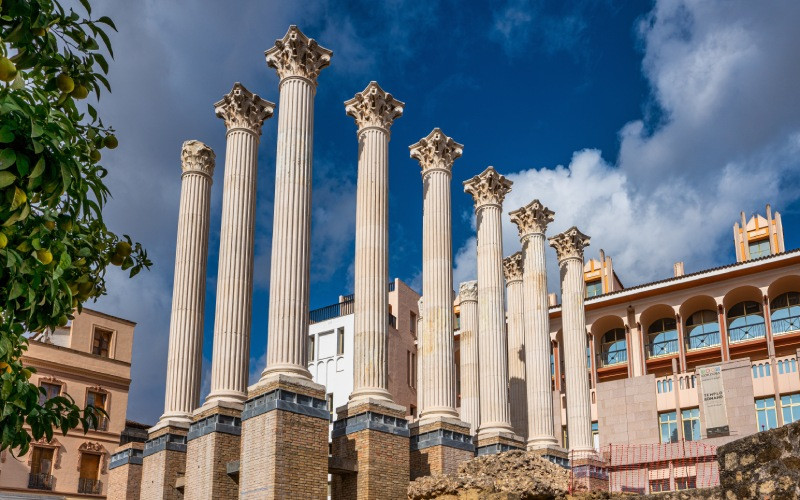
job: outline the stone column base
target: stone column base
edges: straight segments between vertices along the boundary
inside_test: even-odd
[[[241,428],[241,416],[244,405],[235,402],[215,401],[210,404],[205,405],[194,412],[187,438],[186,475],[186,498],[194,500],[204,499],[211,500],[238,500],[238,475],[228,475],[228,463],[239,461]]]
[[[410,468],[411,480],[421,477],[436,474],[447,474],[456,473],[460,464],[475,457],[475,450],[469,424],[454,418],[438,418],[430,421],[425,420],[415,422],[410,425],[411,440],[410,445]]]
[[[368,399],[337,408],[337,419],[334,423],[332,435],[332,462],[336,468],[332,480],[332,498],[339,500],[386,498],[406,498],[409,480],[409,433],[405,407],[384,401]]]
[[[571,488],[572,492],[581,491],[608,490],[608,471],[605,463],[595,451],[590,452],[571,452],[571,461],[570,459],[572,481]]]
[[[546,444],[533,447],[529,446],[528,451],[532,452],[551,462],[568,469],[570,466],[569,451],[555,444]]]
[[[141,498],[146,499],[179,500],[183,498],[183,484],[186,461],[186,438],[189,426],[173,423],[150,429],[149,437],[144,446],[143,457],[141,491]]]
[[[481,433],[480,430],[476,438],[477,444],[476,448],[478,456],[495,454],[513,450],[525,450],[525,445],[523,439],[511,432],[487,432]]]
[[[239,499],[283,499],[288,498],[327,499],[328,448],[328,438],[330,415],[325,398],[325,387],[305,379],[276,374],[248,388],[248,397],[242,415],[242,423],[239,489]]]
[[[140,500],[142,473],[142,464],[144,444],[137,442],[131,442],[117,448],[111,456],[108,468],[109,474],[107,493],[108,498],[124,500]]]

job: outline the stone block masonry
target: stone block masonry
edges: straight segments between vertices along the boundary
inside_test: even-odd
[[[144,443],[132,442],[118,448],[111,457],[109,465],[109,474],[107,494],[107,498],[118,500],[139,500],[141,496],[142,464]]]
[[[243,405],[235,403],[218,402],[210,407],[202,407],[196,411],[188,434],[185,495],[188,500],[236,500],[238,496],[238,482],[228,474],[227,466],[231,462],[238,461],[240,454],[241,416]]]

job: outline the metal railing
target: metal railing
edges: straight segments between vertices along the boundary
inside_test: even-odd
[[[765,323],[759,323],[757,324],[740,326],[738,327],[729,328],[728,332],[729,338],[732,343],[740,342],[762,338],[766,337],[766,332]]]
[[[345,315],[352,314],[354,302],[352,298],[339,303],[333,304],[313,310],[309,312],[309,322],[313,324],[319,322]]]
[[[676,353],[679,351],[678,346],[678,340],[667,340],[665,341],[654,342],[646,344],[646,356],[648,359],[652,358]]]
[[[597,356],[597,363],[598,367],[604,367],[627,362],[627,348],[615,348],[617,349],[602,350]]]
[[[102,494],[102,485],[101,481],[97,479],[85,478],[79,478],[78,489],[78,493],[91,494]]]
[[[30,473],[29,476],[28,488],[32,489],[49,490],[53,490],[53,476],[49,474],[43,473]]]
[[[720,331],[715,332],[712,332],[690,335],[686,339],[686,347],[688,351],[703,349],[721,345],[721,340]]]
[[[774,335],[778,335],[782,334],[796,331],[800,330],[800,316],[791,316],[786,318],[774,319],[772,321],[772,330]]]

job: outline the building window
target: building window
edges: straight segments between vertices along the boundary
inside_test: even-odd
[[[110,348],[113,332],[111,331],[99,328],[95,328],[94,332],[92,354],[104,357],[109,357]]]
[[[327,393],[326,396],[327,407],[328,411],[332,413],[334,410],[334,394],[332,393]]]
[[[701,439],[700,428],[699,408],[682,410],[682,421],[683,425],[684,439],[688,441],[698,441]]]
[[[603,294],[602,287],[602,280],[595,280],[586,283],[586,294],[587,298],[592,297],[598,296]]]
[[[409,410],[410,414],[413,418],[416,418],[417,414],[416,416],[417,409],[416,406],[412,404],[412,405],[409,406]]]
[[[94,390],[89,390],[87,393],[87,405],[91,405],[108,413],[107,402],[107,394]],[[98,420],[98,425],[97,429],[105,431],[108,427],[108,419],[101,411],[96,411],[95,414]]]
[[[678,352],[678,346],[677,339],[678,337],[676,319],[672,318],[662,318],[652,323],[648,329],[648,336],[649,342],[647,348],[648,358],[670,354]]]
[[[80,473],[78,487],[78,493],[91,494],[102,494],[102,487],[98,479],[100,465],[101,455],[92,453],[82,453],[80,458],[79,471]]]
[[[31,451],[32,455],[30,465],[30,471],[28,487],[32,489],[51,490],[53,486],[53,481],[51,473],[55,448],[50,448],[38,446],[32,446]]]
[[[598,366],[601,367],[627,362],[627,355],[625,329],[617,328],[609,331],[604,334],[601,340],[601,351],[599,355],[599,361]]]
[[[800,330],[800,292],[787,292],[777,297],[770,302],[771,317],[772,323],[772,332],[776,335]]]
[[[595,451],[599,451],[599,429],[598,422],[594,420],[591,424],[592,440]]]
[[[313,361],[317,358],[315,358],[316,351],[315,346],[316,348],[316,339],[315,335],[310,335],[308,339],[308,357],[309,361]]]
[[[686,477],[675,478],[676,490],[682,490],[693,489],[697,487],[696,484],[696,476],[690,476]]]
[[[719,346],[721,342],[720,337],[720,331],[718,317],[716,312],[711,310],[701,310],[691,315],[686,321],[685,341],[687,350],[703,349],[710,347]]]
[[[412,374],[411,381],[411,386],[416,389],[417,385],[417,354],[413,352],[411,354],[411,370]]]
[[[660,492],[664,492],[671,491],[670,486],[670,481],[669,477],[664,479],[653,479],[649,481],[650,487],[650,493]]]
[[[765,337],[766,331],[763,317],[761,311],[761,306],[758,302],[752,301],[744,301],[735,305],[728,310],[728,334],[731,342],[738,342],[756,339]]]
[[[781,396],[781,406],[784,425],[800,420],[800,393],[789,395]]]
[[[563,447],[567,449],[569,449],[569,437],[568,433],[567,426],[562,426],[562,437]]]
[[[780,360],[777,362],[778,368],[778,373],[780,374],[797,373],[797,362],[795,358],[791,358],[786,360]]]
[[[57,384],[50,383],[44,382],[40,382],[40,389],[39,404],[42,405],[48,400],[53,398],[59,396],[61,391],[61,385]]]
[[[770,246],[768,238],[749,242],[749,255],[751,259],[767,256],[771,254]]]
[[[344,327],[337,328],[337,355],[344,355],[345,332]]]
[[[416,336],[417,322],[417,314],[412,311],[411,310],[409,317],[410,315],[410,332]]]
[[[661,443],[672,443],[678,441],[677,420],[676,411],[659,413],[659,425],[660,429]]]
[[[775,401],[775,397],[766,397],[768,398],[755,399],[755,405],[757,418],[758,428],[759,431],[763,431],[777,428],[777,419]]]

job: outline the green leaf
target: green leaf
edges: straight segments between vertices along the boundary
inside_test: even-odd
[[[16,155],[13,149],[8,148],[6,149],[0,150],[0,171],[8,168],[14,164],[16,160]]]
[[[15,189],[10,209],[14,210],[22,205],[26,201],[27,197],[25,193],[18,187],[15,186],[14,190]]]
[[[32,121],[31,128],[31,137],[34,138],[40,137],[43,133],[43,128],[39,124],[34,121]]]
[[[42,155],[37,162],[33,170],[30,174],[30,178],[36,178],[40,176],[44,172],[45,166],[45,159]]]
[[[106,16],[103,16],[99,18],[96,22],[101,23],[103,23],[109,26],[116,31],[117,31],[117,29],[114,23],[110,18]]]
[[[20,175],[20,176],[24,176],[28,174],[30,165],[27,157],[23,155],[17,155],[16,159],[17,169]]]
[[[91,15],[91,6],[88,0],[80,0],[81,4],[83,5],[87,12],[87,14]]]
[[[17,177],[13,173],[6,171],[0,171],[0,188],[4,188],[10,185],[15,181]]]
[[[98,34],[103,41],[112,59],[114,58],[114,55],[110,41],[107,35],[101,30],[100,31],[99,29]]]
[[[13,141],[15,136],[9,126],[5,126],[0,129],[0,143],[9,143]]]

